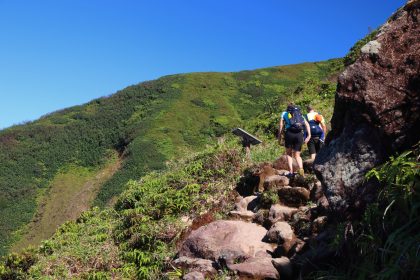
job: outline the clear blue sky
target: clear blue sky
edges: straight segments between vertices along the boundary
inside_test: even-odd
[[[0,128],[35,119],[49,112],[86,102],[98,97],[111,94],[127,86],[169,74],[202,71],[234,71],[320,60],[344,56],[355,42],[367,34],[369,28],[375,28],[384,22],[395,10],[406,2],[402,0],[341,0],[298,1],[292,0],[143,0],[36,0],[0,0]]]

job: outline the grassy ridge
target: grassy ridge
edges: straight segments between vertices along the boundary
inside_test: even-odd
[[[174,157],[180,157],[191,151],[197,151],[214,141],[214,137],[222,135],[237,125],[247,126],[259,114],[271,107],[273,119],[278,112],[280,104],[306,94],[304,90],[296,91],[300,84],[305,80],[311,79],[317,82],[316,91],[323,85],[336,85],[326,79],[341,65],[339,59],[324,62],[275,67],[235,73],[197,73],[168,76],[160,79],[131,86],[107,98],[101,98],[80,106],[70,108],[46,116],[37,121],[25,125],[13,127],[0,132],[0,191],[3,195],[0,199],[0,254],[4,254],[12,241],[10,237],[12,233],[29,222],[36,211],[37,206],[35,198],[39,189],[48,188],[52,179],[63,166],[71,164],[89,168],[101,165],[106,160],[108,151],[114,149],[120,152],[124,160],[122,167],[115,175],[102,186],[95,200],[96,205],[103,206],[125,189],[125,183],[131,179],[138,179],[149,171],[165,168],[165,162]]]

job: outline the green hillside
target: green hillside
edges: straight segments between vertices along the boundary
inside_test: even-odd
[[[0,227],[0,255],[6,253],[11,244],[23,237],[28,224],[40,211],[41,204],[56,181],[56,176],[68,166],[88,170],[92,175],[104,165],[113,153],[118,152],[122,166],[109,180],[102,182],[93,203],[102,207],[113,201],[125,188],[128,181],[138,179],[150,171],[164,169],[168,160],[180,157],[192,151],[199,151],[235,126],[249,127],[270,134],[274,133],[280,105],[284,106],[288,101],[297,100],[300,105],[315,103],[324,114],[331,114],[335,82],[332,78],[342,66],[341,59],[329,61],[268,68],[234,73],[194,73],[169,76],[128,87],[109,97],[100,98],[83,105],[70,108],[47,115],[36,121],[23,125],[15,126],[0,132]]]

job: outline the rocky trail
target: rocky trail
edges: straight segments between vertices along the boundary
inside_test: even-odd
[[[182,243],[173,265],[185,271],[184,279],[213,279],[221,271],[240,279],[298,279],[312,271],[320,270],[319,264],[328,259],[333,260],[334,253],[328,244],[332,243],[335,233],[328,223],[345,222],[360,217],[367,205],[375,201],[381,186],[377,181],[366,180],[365,174],[373,168],[385,162],[390,156],[411,148],[419,142],[420,96],[419,29],[420,0],[410,0],[390,18],[376,33],[373,39],[361,48],[358,58],[339,76],[333,116],[331,122],[331,132],[327,135],[326,146],[321,149],[314,162],[305,162],[306,175],[290,179],[285,176],[287,165],[284,156],[272,163],[261,163],[250,176],[245,173],[238,186],[235,210],[229,212],[229,219],[212,221],[192,231]],[[258,189],[257,195],[251,195]],[[251,176],[258,176],[259,180]]]
[[[309,269],[317,260],[329,254],[326,245],[328,234],[318,234],[326,227],[327,219],[324,211],[327,201],[323,194],[321,184],[311,172],[312,161],[305,162],[306,176],[285,177],[287,164],[285,155],[272,163],[263,163],[255,167],[253,175],[258,176],[259,180],[248,180],[252,182],[241,188],[237,188],[237,196],[235,204],[235,210],[229,212],[229,219],[213,221],[194,230],[184,241],[180,247],[178,258],[173,262],[173,266],[185,271],[184,279],[207,279],[215,277],[220,271],[227,271],[240,279],[295,279],[301,271]],[[311,250],[313,243],[317,243],[317,250]],[[263,191],[253,194],[253,189]],[[318,246],[324,242],[326,246]]]

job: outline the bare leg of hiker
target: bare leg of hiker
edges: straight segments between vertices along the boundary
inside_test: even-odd
[[[303,164],[301,156],[301,152],[299,151],[294,151],[294,156],[298,164],[299,168],[299,174],[302,175],[303,175]]]
[[[290,173],[293,173],[293,160],[292,155],[293,157],[293,152],[292,148],[286,148],[286,152],[288,164]]]

